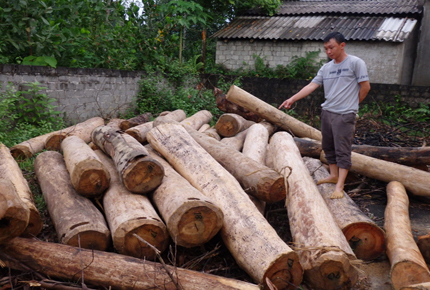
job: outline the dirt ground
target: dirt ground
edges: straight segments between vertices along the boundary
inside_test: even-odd
[[[171,251],[167,251],[162,255],[166,263],[185,268],[244,281],[253,282],[251,278],[242,270],[238,266],[229,252],[223,244],[220,236],[216,235],[212,240],[203,246],[190,249],[178,247]],[[386,203],[386,183],[350,173],[345,186],[345,190],[365,214],[371,218],[382,229],[384,225],[384,214]],[[371,120],[364,119],[358,121],[357,128],[356,144],[365,144],[379,146],[396,146],[392,144],[401,142],[401,146],[423,146],[429,139],[405,137],[400,134],[391,126],[381,124]],[[360,279],[353,287],[352,290],[391,290],[390,271],[390,262],[385,254],[371,262],[364,262],[359,265]],[[410,197],[410,217],[413,237],[417,238],[420,235],[424,235],[430,233],[430,203],[424,200],[420,200],[414,197]],[[275,228],[281,238],[289,244],[292,240],[287,215],[283,201],[267,205],[265,215],[270,224]],[[0,267],[0,290],[7,289],[36,289],[40,287],[30,287],[26,281],[41,279],[33,272],[25,273],[9,269],[5,267]],[[43,241],[58,242],[52,222],[47,211],[41,213],[44,219],[45,226],[38,238]],[[312,289],[303,284],[297,289]],[[76,289],[80,288],[77,281],[71,281],[75,283]],[[115,251],[113,248],[108,251]]]

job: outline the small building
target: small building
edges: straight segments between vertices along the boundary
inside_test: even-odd
[[[425,66],[420,62],[428,61],[429,55],[425,43],[430,47],[430,30],[424,24],[428,22],[428,17],[424,18],[424,7],[429,6],[429,1],[417,0],[344,0],[314,1],[300,0],[302,1],[285,1],[273,16],[267,16],[257,9],[251,10],[233,20],[228,25],[211,36],[217,38],[216,57],[216,63],[222,65],[231,70],[248,67],[253,68],[256,55],[264,60],[267,66],[274,68],[278,65],[286,65],[290,63],[293,57],[305,57],[307,52],[319,51],[317,60],[327,60],[322,41],[327,34],[334,31],[338,31],[344,34],[347,42],[346,49],[347,54],[355,55],[363,59],[367,65],[371,82],[385,84],[419,85],[430,86],[430,61]]]

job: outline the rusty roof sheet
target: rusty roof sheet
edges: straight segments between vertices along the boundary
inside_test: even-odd
[[[333,31],[338,31],[344,34],[346,40],[381,40],[393,42],[402,42],[407,39],[417,22],[417,19],[388,17],[352,16],[287,16],[283,17],[275,16],[271,17],[249,16],[242,16],[237,18],[228,25],[211,36],[212,37],[222,39],[255,39],[278,40],[323,40],[326,35]]]
[[[311,1],[305,0],[299,1],[285,1],[280,7],[275,15],[278,16],[306,15],[325,14],[357,14],[380,15],[417,14],[422,13],[422,0],[342,0],[316,0]],[[246,15],[263,15],[263,12],[259,9],[253,9],[246,12]]]

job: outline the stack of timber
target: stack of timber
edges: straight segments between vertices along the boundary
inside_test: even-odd
[[[415,195],[430,196],[428,185],[429,173],[407,166],[416,163],[429,164],[428,148],[388,150],[375,154],[376,148],[354,147],[352,171],[363,175],[390,183],[386,190],[389,200],[386,211],[385,232],[361,211],[346,193],[342,199],[330,200],[333,184],[316,185],[316,181],[328,175],[320,143],[321,133],[233,85],[222,101],[226,111],[212,128],[210,124],[214,115],[204,109],[189,117],[181,109],[161,114],[151,122],[149,113],[128,120],[112,119],[106,124],[89,121],[73,127],[34,138],[9,149],[0,143],[0,260],[13,269],[41,269],[39,273],[65,280],[76,279],[75,275],[82,272],[85,282],[97,287],[130,288],[202,289],[210,287],[217,289],[296,289],[304,282],[313,289],[350,289],[358,279],[357,259],[372,261],[387,252],[392,266],[391,279],[395,289],[427,289],[430,273],[409,230],[406,191]],[[185,248],[202,247],[218,234],[236,262],[256,284],[206,274],[166,265],[160,255],[172,244]],[[25,179],[14,158],[30,157],[36,154],[35,172],[60,244],[21,238],[38,235],[43,226]],[[264,205],[281,201],[285,205],[293,241],[290,246],[282,239],[264,217]],[[53,151],[42,152],[50,136],[57,142]],[[394,201],[402,201],[402,205],[392,205]],[[160,263],[150,262],[159,258]],[[422,237],[422,249],[426,240]]]

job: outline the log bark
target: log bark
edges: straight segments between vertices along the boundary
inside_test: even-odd
[[[203,125],[208,123],[212,120],[213,116],[211,112],[206,110],[202,110],[189,117],[180,122],[181,124],[186,125],[196,130],[197,130]]]
[[[407,286],[401,288],[401,290],[430,290],[430,282],[423,282],[425,283],[421,283]]]
[[[126,130],[139,125],[149,122],[152,117],[152,114],[148,112],[142,114],[123,121],[119,124],[119,128],[123,131],[127,131]]]
[[[203,124],[198,130],[199,132],[203,132],[209,129],[210,128],[212,127],[208,124]]]
[[[317,186],[336,222],[344,234],[356,256],[359,259],[367,261],[375,259],[382,255],[385,251],[385,232],[374,222],[362,212],[352,199],[345,193],[343,199],[331,199],[330,197],[335,189],[335,184],[324,183]],[[323,165],[320,160],[307,157],[304,157],[303,160],[313,179],[316,182],[329,176],[329,171]]]
[[[281,174],[266,166],[225,145],[214,139],[196,131],[190,128],[185,128],[188,132],[198,144],[202,147],[218,162],[231,174],[238,180],[245,192],[263,201],[271,203],[279,201],[285,198],[286,194],[284,179]]]
[[[241,116],[246,119],[251,121],[258,122],[262,121],[262,118],[258,115],[228,100],[227,99],[225,94],[219,93],[217,94],[216,95],[216,104],[218,108],[222,111],[226,113],[233,113]]]
[[[286,204],[290,226],[294,244],[298,247],[297,251],[304,270],[304,280],[314,289],[349,289],[357,281],[358,273],[349,260],[356,258],[345,237],[333,218],[324,200],[318,190],[303,161],[291,135],[286,132],[277,132],[271,137],[268,149],[270,164],[279,172],[283,172],[290,186],[286,199]]]
[[[161,252],[166,250],[169,240],[169,236],[165,225],[155,210],[147,196],[134,194],[127,190],[122,183],[113,161],[101,151],[97,150],[95,152],[109,172],[111,179],[111,183],[103,198],[103,205],[105,214],[111,233],[113,244],[115,248],[119,253],[139,258],[146,258],[152,260],[156,259],[156,254],[150,246],[142,242],[132,234],[136,234]]]
[[[232,85],[226,95],[227,99],[257,114],[266,120],[299,137],[306,137],[317,140],[321,140],[321,132],[318,130],[286,114],[269,104],[259,99],[251,94],[236,86]]]
[[[219,141],[221,140],[221,136],[218,134],[216,129],[214,128],[210,128],[206,130],[202,133],[204,134]]]
[[[116,131],[122,131],[121,127],[120,129],[120,124],[124,121],[125,121],[124,119],[112,118],[114,119],[110,119],[108,123],[105,125],[115,130]]]
[[[430,197],[430,188],[427,183],[430,179],[430,173],[422,170],[399,164],[387,161],[381,160],[375,158],[352,152],[351,161],[352,159],[352,165],[350,171],[356,173],[385,182],[400,181],[409,192],[417,196]],[[322,151],[320,159],[322,162],[327,163],[325,158],[324,151]]]
[[[246,136],[242,150],[242,153],[249,158],[253,159],[261,164],[265,165],[266,154],[266,150],[271,133],[273,133],[273,129],[270,133],[267,127],[260,123],[256,123],[249,128]]]
[[[280,239],[276,232],[259,212],[242,189],[236,179],[230,174],[197,143],[187,132],[183,127],[177,124],[161,124],[149,132],[147,136],[149,143],[168,160],[171,165],[195,187],[208,197],[212,198],[224,213],[224,222],[221,231],[221,237],[238,264],[242,268],[257,282],[266,285],[266,278],[272,281],[278,289],[296,289],[302,280],[302,270],[295,252],[291,250],[285,242]]]
[[[247,129],[254,124],[255,124],[255,122],[247,120],[240,116],[236,114],[227,113],[222,115],[221,115],[217,121],[215,126],[216,130],[220,136],[225,137],[231,137],[246,129]]]
[[[78,194],[73,187],[65,163],[61,154],[54,151],[45,151],[37,156],[34,163],[35,172],[45,201],[51,218],[54,224],[58,238],[60,242],[68,245],[90,249],[102,250],[106,250],[110,244],[110,233],[103,216],[90,200]]]
[[[411,231],[411,226],[409,216],[409,200],[404,187],[400,182],[394,181],[387,184],[387,204],[384,217],[385,219],[384,226],[386,231],[387,247],[387,255],[391,264],[391,272],[390,274],[393,287],[396,290],[409,285],[426,282],[430,282],[430,272],[416,244]]]
[[[30,210],[25,202],[21,199],[19,191],[27,191],[31,193],[27,183],[18,165],[10,153],[9,149],[4,144],[0,143],[0,229],[0,243],[4,243],[24,233],[29,224],[30,214]]]
[[[83,140],[76,136],[70,136],[63,140],[61,147],[68,172],[69,172],[72,184],[76,191],[83,196],[90,198],[100,197],[107,189],[110,183],[110,174],[94,152]]]
[[[178,288],[173,282],[167,271],[178,280],[175,282],[181,285],[181,289],[192,290],[210,289],[223,290],[259,290],[257,285],[241,281],[208,274],[201,272],[184,269],[140,259],[109,252],[87,250],[60,244],[44,242],[33,239],[16,238],[0,249],[0,259],[6,263],[8,267],[19,270],[26,270],[16,261],[21,261],[25,266],[47,276],[59,279],[76,281],[83,275],[86,285],[102,288],[122,289],[131,290],[156,289],[177,290]]]
[[[364,145],[360,145],[352,144],[352,151],[360,154],[379,159],[405,165],[413,166],[426,165],[430,164],[430,147],[388,147]],[[294,139],[302,155],[314,158],[319,158],[322,150],[321,146],[321,142],[307,138],[296,138]]]
[[[45,147],[45,143],[47,138],[51,135],[55,133],[56,132],[51,132],[46,134],[38,136],[22,142],[18,144],[11,147],[10,151],[13,157],[20,160],[30,158],[34,156],[36,154],[42,151]]]
[[[153,127],[153,121],[152,121],[139,125],[136,126],[126,130],[125,133],[128,134],[134,138],[139,142],[143,144],[144,143],[146,143],[146,135]]]
[[[210,198],[204,195],[173,169],[169,163],[159,156],[149,145],[147,148],[150,156],[159,162],[165,170],[165,176],[162,183],[154,192],[151,197],[166,224],[168,230],[174,242],[178,245],[189,248],[202,245],[206,243],[218,233],[222,226],[223,222],[223,213],[219,207],[215,205],[214,201]]]
[[[79,123],[73,126],[57,131],[49,136],[46,140],[45,145],[45,149],[49,150],[58,151],[61,149],[61,143],[66,137],[71,136],[76,136],[88,143],[91,141],[91,133],[94,128],[104,125],[104,120],[100,117],[94,117],[89,119],[84,122]]]
[[[93,130],[92,135],[92,140],[99,148],[113,159],[118,172],[125,187],[130,191],[134,193],[145,194],[153,190],[159,186],[164,175],[164,170],[160,164],[148,156],[147,150],[138,141],[127,134],[121,134],[113,130],[106,126],[100,126]]]
[[[242,151],[244,142],[246,138],[246,133],[247,135],[248,130],[245,130],[232,137],[221,138],[220,142],[229,147],[238,151]]]

